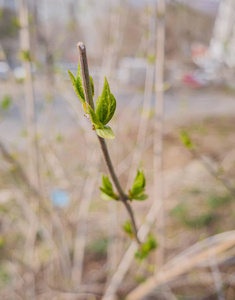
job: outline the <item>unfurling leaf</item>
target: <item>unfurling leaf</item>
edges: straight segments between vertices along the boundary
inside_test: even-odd
[[[142,244],[135,254],[135,257],[140,261],[141,261],[148,256],[150,252],[156,248],[157,248],[158,245],[156,240],[154,236],[151,234],[149,234],[148,238],[146,242],[147,243]]]
[[[138,170],[132,188],[129,192],[129,195],[130,199],[134,199],[138,201],[142,201],[146,199],[147,199],[148,196],[145,193],[144,195],[145,187],[145,178],[143,172]]]
[[[131,221],[126,221],[124,225],[123,226],[124,231],[132,238],[134,237],[132,226],[130,222]]]
[[[134,199],[138,201],[142,201],[147,199],[148,197],[148,195],[144,194],[139,195],[141,196],[135,196]]]
[[[94,97],[94,82],[92,76],[90,76],[90,80],[92,92],[92,96]]]
[[[91,120],[91,121],[97,130],[98,129],[103,129],[104,127],[104,126],[99,120],[97,116],[94,111],[89,104],[86,104],[86,105],[88,108],[89,113]]]
[[[21,50],[19,56],[20,60],[23,61],[30,61],[28,62],[32,61],[32,59],[29,51],[27,50]]]
[[[83,108],[85,113],[88,114],[89,114],[89,112],[87,108],[87,104],[85,101],[82,105]]]
[[[82,104],[85,103],[85,98],[83,90],[82,84],[80,80],[75,79],[74,75],[68,70],[68,75],[69,73],[70,79],[71,81],[75,91],[78,97]]]
[[[12,101],[11,97],[9,95],[5,95],[3,98],[2,102],[1,103],[1,108],[4,110],[8,110],[10,108]]]
[[[96,104],[96,111],[95,109],[96,114],[101,122],[105,125],[111,120],[114,114],[116,107],[116,101],[115,97],[111,94],[108,82],[105,76],[105,80],[102,93],[98,98]]]
[[[80,66],[78,63],[77,73],[77,77],[75,78],[73,74],[68,70],[69,76],[75,91],[78,97],[82,104],[85,103],[85,96],[82,83],[82,80]],[[92,91],[93,97],[94,95],[94,85],[92,77],[90,76],[91,85]]]
[[[110,181],[108,176],[104,176],[103,174],[102,179],[103,187],[107,190],[113,192],[112,183]]]
[[[180,135],[180,139],[181,141],[185,146],[186,147],[189,149],[193,149],[194,147],[194,146],[187,132],[183,130],[184,131],[181,131]]]
[[[82,98],[82,100],[80,99],[82,102],[85,102],[85,96],[83,88],[82,79],[80,66],[78,63],[77,72],[77,76],[76,80],[77,84],[77,88],[81,98]]]
[[[97,135],[105,139],[114,139],[115,137],[115,136],[111,128],[107,125],[103,125],[103,128],[101,129],[96,129],[96,131]]]
[[[102,182],[103,186],[100,187],[100,189],[102,193],[101,192],[101,197],[105,200],[117,200],[120,198],[114,193],[113,189],[112,184],[110,181],[108,176],[104,176],[103,174],[102,178]]]
[[[145,189],[145,178],[143,172],[138,170],[137,173],[137,174],[134,181],[132,189],[132,192],[136,194],[137,193],[138,193],[143,190],[144,187]]]

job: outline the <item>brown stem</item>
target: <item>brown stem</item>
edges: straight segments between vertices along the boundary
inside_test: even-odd
[[[120,185],[119,181],[114,170],[112,163],[107,147],[106,143],[104,139],[98,136],[98,141],[99,139],[100,144],[104,157],[106,164],[108,168],[113,181],[116,187],[120,197],[122,201],[127,201],[128,197],[124,192],[121,186]]]
[[[92,95],[92,91],[91,86],[89,73],[88,64],[86,52],[86,48],[84,43],[83,42],[79,42],[77,45],[78,50],[79,54],[81,70],[83,87],[84,87],[85,98],[86,102],[92,107],[93,111],[95,109]]]
[[[137,228],[133,211],[130,205],[127,201],[128,201],[128,197],[124,192],[121,186],[114,169],[108,150],[105,140],[97,135],[101,148],[104,158],[104,159],[109,171],[114,184],[118,192],[120,199],[123,203],[126,208],[128,213],[131,220],[132,225],[136,241],[140,244],[141,244],[137,234]],[[85,44],[83,42],[79,42],[77,45],[78,50],[79,54],[81,71],[83,87],[84,88],[85,98],[86,102],[94,109],[94,104],[92,94],[90,79],[87,59],[86,50]]]

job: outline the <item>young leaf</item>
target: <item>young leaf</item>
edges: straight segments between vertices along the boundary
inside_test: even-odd
[[[83,108],[85,113],[88,114],[89,114],[89,112],[87,108],[87,104],[85,101],[82,105]]]
[[[148,197],[148,195],[144,194],[140,194],[142,195],[136,196],[134,198],[135,200],[140,201],[146,200]]]
[[[96,104],[96,111],[95,111],[100,121],[105,125],[111,120],[114,114],[116,107],[116,101],[115,97],[111,94],[108,82],[105,76],[105,80],[102,93],[101,96],[98,97]]]
[[[104,127],[104,126],[99,120],[96,114],[93,110],[89,104],[87,104],[90,117],[91,117],[91,120],[93,124],[97,130],[99,129],[103,129]]]
[[[103,200],[108,201],[114,200],[112,197],[103,192],[102,191],[101,195],[100,195]]]
[[[137,173],[137,174],[134,181],[132,189],[133,194],[137,194],[142,191],[145,187],[145,178],[143,172],[138,170]]]
[[[92,92],[92,96],[94,97],[94,82],[92,76],[90,76],[90,80]]]
[[[147,257],[151,251],[157,248],[157,242],[155,238],[152,234],[149,234],[148,238],[146,242],[147,243],[142,244],[135,254],[135,257],[140,261],[141,261]]]
[[[131,221],[126,221],[124,225],[123,226],[124,231],[132,238],[134,236],[132,226],[130,222]]]
[[[29,51],[27,50],[22,50],[21,52],[20,50],[20,54],[19,57],[21,61],[32,61],[32,59]]]
[[[194,147],[194,146],[187,132],[183,130],[182,132],[181,130],[180,137],[181,141],[185,146],[186,147],[189,149],[195,148]]]
[[[100,190],[102,191],[101,196],[104,200],[113,200],[113,199],[117,200],[119,199],[117,195],[115,194],[113,190],[112,183],[110,181],[108,176],[104,176],[103,174],[102,179],[103,186],[99,188],[101,189]]]
[[[134,199],[139,201],[143,201],[143,200],[147,199],[148,196],[145,193],[144,195],[145,187],[145,178],[143,172],[138,170],[137,173],[136,177],[133,184],[132,188],[129,192],[129,195],[130,199]]]
[[[98,135],[103,138],[106,139],[114,139],[115,137],[115,136],[112,130],[109,126],[105,125],[104,125],[102,129],[98,129],[100,128],[96,129],[97,136]]]
[[[112,191],[113,193],[112,183],[110,181],[108,176],[104,176],[103,174],[102,179],[103,187],[107,190]]]
[[[10,108],[12,101],[10,96],[9,95],[5,95],[3,98],[2,102],[1,103],[1,108],[4,110],[8,110]]]
[[[77,87],[78,91],[82,99],[85,101],[85,96],[83,88],[82,79],[80,65],[78,62],[77,73],[77,79],[76,77]]]
[[[68,71],[68,75],[69,73],[70,79],[71,81],[75,91],[78,97],[82,104],[85,103],[85,98],[82,86],[81,84],[80,86],[81,82],[82,81],[77,81],[77,78],[76,80],[74,76],[70,71],[69,69]]]

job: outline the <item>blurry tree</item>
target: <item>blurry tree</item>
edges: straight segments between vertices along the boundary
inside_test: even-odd
[[[185,58],[185,52],[189,52],[192,43],[195,41],[210,45],[209,44],[212,35],[214,24],[214,17],[205,13],[196,10],[184,4],[180,4],[175,2],[176,3],[169,4],[167,9],[168,11],[166,18],[166,58]]]
[[[4,41],[5,39],[14,38],[17,36],[19,25],[15,12],[14,12],[8,8],[3,7],[0,11],[0,37],[1,41]]]
[[[16,38],[18,34],[19,30],[19,22],[15,12],[8,8],[4,7],[0,10],[0,40],[1,46],[3,49],[8,60],[12,61],[16,55],[17,49],[17,43],[18,43]]]

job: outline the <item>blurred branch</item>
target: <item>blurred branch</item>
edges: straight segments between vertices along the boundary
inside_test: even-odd
[[[32,75],[31,70],[30,44],[29,21],[28,9],[26,0],[18,0],[19,4],[19,11],[20,29],[20,38],[22,61],[23,66],[26,72],[26,77],[24,81],[24,85],[26,101],[27,124],[28,140],[28,148],[29,170],[29,174],[30,180],[32,185],[38,189],[40,185],[39,172],[39,159],[38,155],[37,134],[36,126],[35,109],[35,103],[33,85]]]
[[[147,135],[147,131],[149,118],[151,107],[151,100],[153,91],[154,83],[154,61],[150,61],[154,59],[154,53],[155,49],[154,45],[155,37],[155,26],[156,28],[154,9],[151,13],[151,6],[150,3],[147,11],[148,21],[148,38],[146,42],[147,46],[147,53],[146,57],[147,63],[145,81],[144,93],[144,97],[143,104],[141,108],[142,110],[140,122],[138,132],[135,151],[134,150],[132,161],[130,168],[129,175],[127,183],[127,186],[130,186],[131,182],[133,179],[136,164],[141,160],[141,156],[143,152],[146,143]]]
[[[155,129],[154,146],[154,175],[155,201],[158,201],[160,205],[160,211],[159,216],[157,220],[157,235],[159,242],[159,246],[157,252],[156,263],[158,267],[164,264],[165,248],[165,210],[164,187],[163,162],[163,149],[164,127],[164,76],[165,54],[165,10],[166,5],[165,0],[159,0],[157,3],[157,18],[156,47],[156,76],[155,87],[156,91],[155,108],[155,120],[154,124]]]
[[[0,150],[3,156],[7,162],[11,164],[14,170],[17,170],[17,174],[19,178],[23,181],[25,185],[32,194],[36,197],[41,198],[41,196],[39,192],[31,183],[28,178],[19,162],[12,156],[1,142],[0,143]],[[15,180],[16,179],[14,173],[15,172],[12,172],[14,176]]]
[[[234,196],[235,196],[235,188],[233,187],[228,179],[222,176],[219,176],[218,172],[215,170],[213,168],[209,162],[199,154],[196,150],[192,148],[193,149],[189,149],[191,153],[194,157],[194,158],[198,159],[205,168],[215,179],[220,181],[223,186]]]
[[[194,268],[198,265],[211,258],[212,255],[217,255],[235,246],[235,231],[228,231],[208,238],[195,244],[174,258],[164,265],[164,267],[160,269],[156,276],[150,277],[146,282],[139,286],[130,293],[126,298],[128,300],[139,300],[143,298],[150,293],[159,285],[170,281]]]
[[[86,239],[87,229],[87,220],[91,201],[97,179],[97,171],[100,160],[100,154],[93,147],[87,154],[89,161],[88,175],[84,184],[83,192],[79,206],[77,210],[76,229],[76,235],[74,245],[74,250],[72,272],[72,278],[77,285],[80,285],[81,283],[83,271],[83,266],[85,254]]]
[[[116,174],[109,154],[105,140],[97,135],[104,158],[105,162],[107,166],[113,181],[116,188],[120,197],[120,201],[123,203],[126,208],[132,223],[133,230],[135,237],[135,238],[139,245],[141,243],[138,237],[137,232],[137,228],[134,216],[134,214],[130,205],[128,201],[128,197],[124,192],[121,186]],[[80,62],[82,74],[82,79],[86,101],[92,108],[94,111],[94,104],[92,94],[89,74],[87,58],[85,45],[81,42],[79,42],[77,46],[78,48],[80,58]]]
[[[214,281],[215,288],[217,293],[218,300],[226,300],[223,291],[223,283],[221,274],[217,263],[217,259],[216,259],[215,255],[212,255],[209,261],[210,266],[211,270],[212,277]]]
[[[105,300],[113,300],[115,296],[115,294],[119,286],[127,273],[127,272],[134,257],[134,255],[137,249],[137,245],[133,241],[125,253],[120,263],[119,264],[117,269],[109,283],[102,299]],[[146,217],[145,223],[141,226],[138,232],[138,236],[139,236],[141,240],[144,240],[147,236],[151,229],[155,221],[160,208],[158,202],[154,201],[150,208],[148,213]]]

